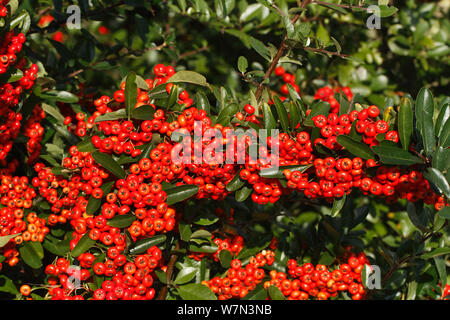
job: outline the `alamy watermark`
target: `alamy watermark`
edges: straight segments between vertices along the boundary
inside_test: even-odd
[[[366,26],[370,29],[381,29],[381,20],[380,16],[381,10],[379,6],[375,5],[370,5],[367,9],[367,13],[371,14],[366,21]]]

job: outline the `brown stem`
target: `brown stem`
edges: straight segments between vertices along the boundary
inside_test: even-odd
[[[321,53],[336,56],[338,56],[342,58],[348,57],[348,55],[339,53],[340,52],[335,52],[322,49],[308,47],[304,47],[303,49],[309,51],[311,51],[317,53]]]
[[[203,46],[203,47],[183,53],[179,55],[178,60],[180,60],[190,56],[195,55],[201,52],[209,50],[210,47],[208,46]]]
[[[170,286],[170,282],[178,255],[178,251],[180,248],[179,240],[176,244],[174,251],[170,257],[169,264],[168,262],[166,274],[167,281],[167,285],[162,288],[158,297],[157,300],[165,300],[167,295],[169,286]]]
[[[316,0],[312,0],[312,3],[315,3],[321,5],[330,5],[342,8],[353,9],[358,9],[367,10],[367,7],[362,6],[358,6],[342,4],[331,3],[323,1]]]
[[[268,68],[263,79],[258,86],[256,91],[255,94],[256,99],[258,100],[261,96],[263,90],[263,86],[264,80],[268,79],[271,75],[276,67],[277,64],[281,57],[282,57],[287,46],[285,42],[287,38],[287,33],[286,33],[283,38],[276,54],[274,58]],[[303,9],[309,4],[311,0],[303,0],[300,7]],[[297,13],[292,20],[292,24],[295,24],[299,18],[301,13]]]

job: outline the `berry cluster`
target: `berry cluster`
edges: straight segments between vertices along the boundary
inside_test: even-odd
[[[37,195],[34,189],[29,185],[27,177],[13,177],[4,175],[1,179],[0,192],[1,199],[0,202],[2,206],[0,210],[0,236],[14,235],[18,235],[10,240],[7,246],[0,249],[7,259],[10,266],[14,266],[19,261],[17,257],[18,253],[15,245],[19,245],[25,241],[43,242],[44,238],[50,229],[46,226],[46,220],[38,217],[36,213],[31,210],[33,200]]]
[[[210,288],[212,292],[218,295],[218,300],[226,300],[234,298],[243,298],[251,291],[255,289],[258,284],[262,282],[265,276],[265,272],[263,268],[266,265],[270,266],[274,263],[275,252],[268,250],[264,250],[253,257],[251,257],[248,264],[243,268],[241,260],[237,259],[231,260],[231,267],[228,269],[224,278],[216,277],[212,278],[211,280],[202,282],[202,283]]]
[[[15,35],[14,29],[5,33],[0,40],[0,75],[9,71],[13,72],[12,68],[20,71],[24,74],[18,80],[7,83],[0,83],[0,160],[5,159],[12,147],[15,140],[20,132],[21,126],[21,122],[23,117],[21,113],[16,113],[13,108],[17,106],[24,92],[32,88],[37,77],[38,68],[36,64],[32,64],[29,68],[26,68],[27,60],[24,58],[18,59],[18,56],[22,49],[25,40],[25,36],[22,32]],[[32,160],[36,159],[36,149],[35,142],[29,142],[35,146],[31,147]],[[0,16],[6,7],[1,7],[8,2],[2,2],[0,5]]]
[[[270,273],[271,280],[264,283],[266,288],[272,285],[278,287],[285,297],[291,300],[306,300],[313,297],[319,300],[325,300],[337,296],[338,292],[346,291],[350,293],[353,300],[359,300],[364,298],[365,290],[361,282],[361,273],[365,265],[369,263],[364,253],[357,255],[353,255],[349,257],[347,263],[341,264],[332,271],[326,266],[318,263],[315,267],[312,263],[306,263],[302,265],[298,265],[296,260],[291,259],[287,262],[289,280],[286,273],[273,270]]]

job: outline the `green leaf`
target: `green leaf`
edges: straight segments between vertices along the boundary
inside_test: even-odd
[[[280,179],[285,178],[283,171],[287,169],[291,171],[299,171],[303,173],[305,171],[312,166],[310,165],[287,165],[289,166],[285,166],[266,168],[262,169],[259,173],[260,177],[267,178],[276,178]]]
[[[180,270],[175,279],[173,282],[175,284],[184,284],[190,282],[196,275],[198,271],[198,269],[193,267],[184,267],[184,268]]]
[[[250,195],[252,193],[253,189],[246,186],[243,186],[240,190],[236,191],[235,196],[236,201],[241,202],[245,201]]]
[[[284,132],[288,133],[289,131],[289,117],[285,107],[283,103],[279,98],[278,96],[274,96],[273,99],[277,114],[281,124],[281,126]]]
[[[167,196],[167,200],[166,201],[167,205],[172,205],[179,202],[183,201],[193,196],[198,193],[199,189],[199,187],[195,185],[184,185],[176,187],[170,189],[166,191]]]
[[[97,242],[89,237],[89,232],[86,232],[81,238],[71,252],[71,253],[73,257],[77,257],[91,248]]]
[[[400,140],[402,144],[404,150],[408,150],[409,145],[411,136],[413,132],[413,114],[411,102],[408,98],[402,98],[399,109],[398,118],[398,129]]]
[[[268,61],[270,61],[270,52],[268,48],[264,45],[264,43],[257,39],[253,37],[250,37],[250,44],[253,49],[265,59]]]
[[[269,105],[266,103],[264,103],[262,108],[263,114],[263,119],[264,129],[265,129],[269,131],[276,128],[276,122]]]
[[[191,71],[183,70],[177,72],[169,78],[168,83],[177,83],[175,82],[189,83],[207,87],[209,87],[209,85],[206,80],[206,78],[202,75],[198,73]]]
[[[290,126],[291,130],[294,130],[301,120],[301,113],[300,109],[296,103],[291,101],[289,109],[290,122]]]
[[[338,137],[337,135],[337,142],[345,148],[352,154],[356,156],[366,160],[375,158],[375,156],[371,149],[370,150],[369,146],[361,142],[354,140],[348,136],[343,135],[339,135]]]
[[[118,228],[125,228],[129,227],[132,223],[132,222],[136,220],[136,216],[132,214],[126,214],[124,215],[118,215],[111,219],[107,221],[107,225]]]
[[[190,240],[192,233],[190,225],[183,222],[180,222],[179,225],[179,229],[180,239],[183,241],[187,242]]]
[[[271,285],[267,290],[269,295],[272,301],[273,300],[285,300],[285,298],[283,294],[277,286]]]
[[[439,146],[436,150],[433,155],[432,162],[432,166],[438,170],[440,171],[444,171],[446,169],[450,166],[450,164],[448,160],[450,157],[450,149]]]
[[[217,216],[209,212],[204,212],[198,215],[193,219],[193,223],[204,226],[210,225],[216,223],[219,219]]]
[[[5,236],[0,236],[0,248],[1,248],[7,245],[11,239],[12,239],[21,234],[22,233],[18,233],[18,234],[9,235]]]
[[[346,194],[344,194],[344,196],[338,199],[335,199],[333,203],[333,206],[331,210],[331,215],[332,217],[336,217],[340,212],[344,206],[346,199]]]
[[[218,248],[219,247],[215,244],[210,244],[212,245],[206,244],[207,245],[198,246],[194,244],[190,244],[188,249],[193,252],[208,253],[213,253],[217,252]]]
[[[445,123],[441,131],[439,138],[439,146],[446,148],[450,147],[450,117]]]
[[[196,283],[194,284],[189,284],[177,287],[177,290],[183,300],[217,300],[217,298],[215,294],[206,286],[202,284]]]
[[[416,107],[416,117],[417,121],[416,126],[421,134],[423,142],[425,153],[430,156],[432,153],[435,145],[434,126],[433,120],[434,106],[434,102],[432,94],[430,90],[426,88],[422,88],[417,96],[415,105]]]
[[[379,8],[379,14],[376,10],[374,13],[374,14],[380,16],[378,17],[385,18],[394,15],[398,10],[396,7],[384,5],[380,5]]]
[[[231,192],[236,191],[243,187],[245,185],[245,181],[243,181],[240,177],[240,171],[242,170],[239,170],[235,175],[231,181],[226,185],[226,189]]]
[[[32,268],[35,269],[42,267],[42,260],[41,262],[42,256],[41,252],[39,249],[33,242],[24,242],[22,246],[20,246],[18,250],[23,261]],[[42,246],[39,248],[42,249]]]
[[[79,152],[93,152],[97,150],[93,145],[91,141],[91,137],[88,137],[76,145]]]
[[[0,292],[4,292],[13,294],[14,295],[20,294],[19,293],[19,289],[18,291],[13,281],[9,278],[4,275],[0,274]]]
[[[448,248],[437,248],[429,252],[425,253],[420,256],[420,258],[425,259],[425,260],[443,255],[445,255],[450,254],[450,248],[446,247]]]
[[[149,87],[148,85],[145,81],[141,76],[135,74],[135,83],[138,88],[142,89],[147,91],[151,89]],[[123,78],[121,82],[122,83],[126,83],[128,76],[128,75]],[[100,63],[96,65],[97,69]],[[110,67],[110,66],[108,62],[108,67]]]
[[[153,120],[155,111],[156,111],[155,108],[149,105],[142,105],[137,108],[133,109],[131,114],[131,118],[141,120]]]
[[[327,116],[329,113],[330,109],[330,105],[328,102],[320,101],[315,101],[311,106],[311,111],[307,118],[306,119],[303,124],[310,127],[314,126],[314,121],[313,123],[312,118],[318,115],[323,115]]]
[[[45,103],[42,103],[41,106],[45,113],[49,114],[50,115],[60,122],[64,122],[64,117],[57,108],[54,107]]]
[[[43,247],[48,251],[53,254],[60,256],[64,256],[68,253],[70,253],[70,241],[68,240],[62,240],[54,242],[52,242],[46,238],[43,243]]]
[[[132,245],[129,251],[130,254],[139,254],[143,253],[148,249],[152,247],[162,243],[166,241],[167,238],[166,235],[157,235],[150,238],[146,238],[138,240],[137,242]]]
[[[267,290],[264,288],[263,284],[258,284],[255,289],[249,292],[242,300],[266,300],[266,299],[268,296]]]
[[[384,145],[381,145],[372,147],[373,152],[374,152],[379,156],[383,164],[404,165],[420,164],[424,162],[419,158],[400,148],[392,146]]]
[[[445,101],[441,103],[440,111],[436,120],[435,127],[435,134],[438,138],[440,136],[444,125],[450,117],[450,105],[448,100],[446,99]]]
[[[9,72],[7,73],[9,76],[7,80],[5,81],[8,83],[10,83],[18,81],[23,77],[23,72],[19,69],[15,69],[13,72],[9,73]],[[3,82],[3,79],[2,80]]]
[[[441,190],[446,197],[450,199],[450,186],[445,176],[438,170],[434,168],[428,168],[426,172],[423,174],[426,179],[430,181],[437,187]]]
[[[204,110],[209,116],[210,112],[210,104],[205,94],[199,91],[200,92],[197,92],[194,98],[194,103],[197,107],[200,110]]]
[[[101,152],[96,151],[92,153],[92,156],[96,162],[109,171],[114,175],[119,178],[123,179],[126,177],[126,173],[118,163],[109,155]]]
[[[98,199],[91,196],[88,201],[87,207],[86,208],[86,212],[87,214],[92,215],[96,214],[98,209],[100,208],[102,199]],[[103,194],[104,196],[108,193],[109,193],[114,184],[114,181],[112,181],[102,185],[101,188],[103,190]]]
[[[245,73],[248,67],[248,62],[246,58],[244,56],[240,56],[238,59],[238,69],[241,73]]]
[[[127,113],[126,109],[119,109],[119,110],[111,112],[108,112],[95,118],[94,122],[97,123],[97,122],[108,121],[116,120],[121,119],[126,119],[127,117]]]
[[[219,259],[222,267],[225,268],[230,268],[232,259],[232,256],[229,250],[225,249],[224,249],[220,251],[219,255]]]
[[[441,287],[444,289],[447,283],[447,282],[446,261],[440,256],[436,256],[438,257],[433,257],[434,262],[439,275],[439,277],[441,281]]]
[[[446,207],[438,211],[439,216],[440,216],[448,220],[450,220],[450,207],[448,206],[446,206]]]
[[[79,99],[78,98],[77,96],[69,92],[65,91],[62,91],[50,90],[39,95],[40,98],[49,100],[62,102],[67,103],[77,103]]]
[[[125,104],[128,117],[130,118],[133,110],[134,109],[137,102],[137,85],[135,81],[136,81],[136,73],[132,71],[127,76],[125,84]]]

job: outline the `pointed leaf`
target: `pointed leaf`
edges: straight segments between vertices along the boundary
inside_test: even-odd
[[[408,98],[403,98],[400,104],[398,118],[398,129],[400,140],[402,144],[404,150],[408,150],[410,140],[413,130],[413,114],[411,102]]]
[[[126,177],[126,173],[118,163],[109,155],[101,152],[96,151],[92,153],[92,156],[96,162],[109,171],[117,177],[123,179]]]
[[[348,136],[343,135],[339,135],[338,137],[337,135],[337,142],[341,145],[351,153],[356,156],[366,160],[375,158],[375,156],[371,149],[370,150],[369,146],[361,142],[356,141],[351,138]]]
[[[195,185],[181,185],[183,186],[175,187],[166,191],[167,196],[167,200],[166,201],[167,205],[172,205],[178,202],[184,201],[185,200],[193,196],[198,193],[199,189],[199,187]]]

